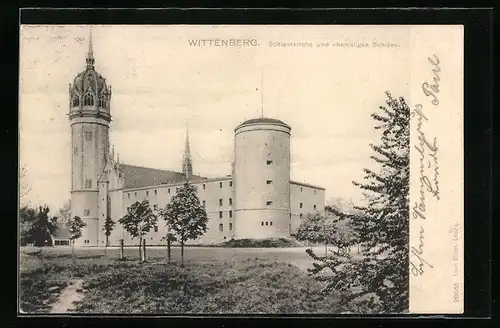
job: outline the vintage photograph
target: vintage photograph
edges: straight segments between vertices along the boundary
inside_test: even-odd
[[[459,98],[463,70],[453,75],[446,69],[461,65],[462,30],[443,27],[443,34],[433,33],[445,53],[418,49],[427,32],[419,26],[340,26],[38,25],[20,26],[20,80],[19,127],[20,131],[19,296],[19,314],[156,314],[160,315],[303,314],[392,314],[455,311],[462,305],[462,212],[439,212],[436,203],[459,202],[458,185],[446,184],[463,171],[440,172],[443,164],[459,160],[461,144],[454,134],[442,139],[431,129],[445,122],[462,126]],[[422,287],[424,277],[449,289],[441,293],[438,287]],[[441,227],[429,227],[439,214]],[[432,112],[443,112],[436,123]],[[441,147],[447,143],[451,145],[442,156]],[[431,302],[434,292],[441,308]],[[441,245],[447,237],[455,245]]]

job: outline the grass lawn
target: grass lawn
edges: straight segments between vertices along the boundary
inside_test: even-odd
[[[249,314],[338,313],[342,311],[336,294],[321,295],[322,284],[308,276],[303,268],[291,263],[306,263],[308,257],[301,249],[289,250],[230,249],[186,248],[186,268],[181,268],[179,264],[179,250],[174,248],[172,264],[165,263],[166,250],[150,248],[147,252],[148,263],[137,263],[138,248],[126,248],[126,261],[118,261],[118,249],[108,249],[106,256],[102,249],[78,249],[73,259],[70,250],[49,248],[36,255],[21,254],[21,276],[20,307],[25,312],[49,312],[51,303],[56,301],[61,290],[75,279],[83,279],[83,299],[76,304],[75,312],[85,313],[220,314]]]

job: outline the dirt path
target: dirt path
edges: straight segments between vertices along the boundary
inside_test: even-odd
[[[83,299],[83,295],[82,290],[83,280],[74,280],[70,281],[69,285],[63,289],[59,297],[58,301],[53,304],[50,313],[66,313],[67,311],[75,308],[74,302],[79,301]]]

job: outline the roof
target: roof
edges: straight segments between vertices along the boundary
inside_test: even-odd
[[[70,233],[69,229],[65,224],[61,223],[57,223],[56,226],[57,228],[55,232],[54,233],[53,238],[58,239],[70,239],[71,234]]]
[[[288,127],[290,128],[290,126],[282,121],[277,119],[262,117],[260,118],[256,118],[247,120],[240,124],[236,129],[244,125],[259,124],[276,124]]]
[[[295,181],[290,181],[291,184],[293,184],[308,187],[320,190],[327,190],[323,187],[307,183]]]
[[[144,187],[163,184],[183,182],[185,180],[185,176],[183,173],[179,172],[137,166],[124,164],[120,164],[120,168],[122,169],[124,176],[124,189]],[[190,179],[195,181],[207,179],[203,177],[194,175]]]

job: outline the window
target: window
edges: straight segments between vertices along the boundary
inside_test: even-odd
[[[150,195],[149,194],[148,190],[147,192],[146,190],[146,196]]]
[[[203,207],[206,207],[206,201],[204,200],[202,201]]]
[[[229,213],[229,217],[232,218],[232,212],[230,209]]]
[[[302,188],[301,186],[300,191],[303,192],[303,187]]]
[[[130,193],[128,193],[128,197],[130,200]]]
[[[85,188],[88,189],[92,188],[92,180],[90,179],[86,179],[85,182]]]
[[[157,195],[157,190],[154,190],[154,194]]]
[[[177,193],[179,190],[179,188],[177,187],[175,189]]]
[[[302,212],[300,215],[300,218],[304,217],[303,216]]]
[[[232,223],[229,223],[229,230],[232,230]]]
[[[222,206],[223,204],[223,199],[219,199],[219,206]]]
[[[222,232],[223,230],[223,225],[221,222],[219,225],[219,231]]]
[[[229,186],[232,187],[232,181],[229,181]]]
[[[158,228],[156,225],[154,228],[154,232],[158,232]]]
[[[134,192],[134,196],[137,197],[137,192]]]
[[[84,95],[83,103],[84,105],[93,106],[94,104],[94,97],[89,93],[88,93]]]
[[[170,188],[169,189],[168,187],[167,192],[170,193]]]
[[[266,180],[266,184],[268,184],[268,185],[272,183],[272,180]]]
[[[79,97],[75,95],[72,100],[72,106],[74,107],[79,106]]]
[[[222,218],[223,216],[223,212],[221,211],[219,211],[219,218]]]
[[[106,99],[104,95],[101,95],[99,98],[98,105],[99,103],[99,107],[106,108],[107,103]]]
[[[266,205],[272,205],[272,201],[266,201]]]
[[[229,205],[232,205],[232,198],[229,198]]]
[[[158,206],[159,205],[155,204],[153,206],[153,210],[157,210]]]
[[[316,205],[313,206],[314,210],[316,210]]]
[[[90,131],[85,131],[85,138],[87,141],[91,141],[92,139],[92,132]]]
[[[86,209],[85,211],[84,209],[84,216],[90,216],[90,210]]]
[[[268,222],[267,221],[265,222],[266,226],[268,226]]]
[[[130,212],[130,207],[127,207],[127,212]]]
[[[223,185],[221,181],[219,184],[221,189]]]
[[[303,203],[300,203],[300,208],[303,208]]]
[[[78,154],[78,147],[74,147],[74,156],[77,156]]]
[[[203,185],[203,190],[207,189],[206,188],[206,185],[204,183]]]
[[[270,223],[270,226],[272,226],[272,220]]]
[[[314,194],[315,196],[317,191],[315,190],[314,190]]]
[[[264,226],[264,222],[261,222],[261,226]]]

